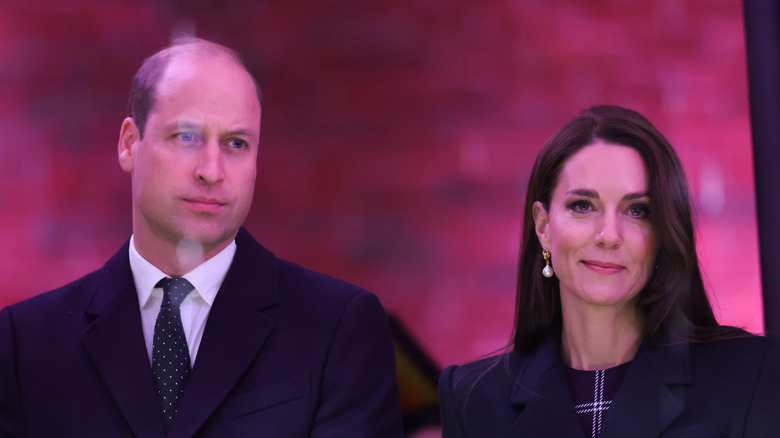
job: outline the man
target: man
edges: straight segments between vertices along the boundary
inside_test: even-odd
[[[189,37],[147,59],[132,83],[130,116],[122,123],[118,147],[119,164],[132,179],[133,235],[104,267],[62,288],[3,309],[0,313],[0,437],[388,437],[401,436],[399,395],[395,379],[394,352],[385,313],[375,296],[364,290],[276,258],[241,227],[249,211],[255,182],[261,115],[260,93],[255,82],[233,51],[210,42]]]

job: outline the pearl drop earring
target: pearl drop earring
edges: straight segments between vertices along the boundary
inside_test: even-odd
[[[552,277],[554,273],[553,269],[550,263],[550,257],[551,255],[549,250],[547,249],[543,249],[543,253],[542,254],[544,259],[547,265],[543,268],[542,272],[545,277],[548,278]]]

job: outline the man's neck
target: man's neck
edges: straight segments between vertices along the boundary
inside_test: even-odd
[[[193,239],[184,239],[175,244],[168,242],[159,242],[155,244],[151,244],[141,237],[134,234],[134,244],[136,249],[141,256],[168,276],[175,277],[183,276],[219,253],[228,246],[233,239],[228,240],[217,246],[206,248],[199,242]]]

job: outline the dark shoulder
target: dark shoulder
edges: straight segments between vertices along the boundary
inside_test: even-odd
[[[510,353],[505,353],[461,365],[451,365],[447,369],[451,375],[451,382],[453,387],[471,386],[479,380],[487,379],[491,380],[502,377],[504,373],[501,371],[506,371],[506,364],[510,357]]]
[[[324,331],[334,328],[355,333],[363,331],[362,335],[381,333],[389,338],[390,333],[389,322],[386,312],[378,297],[372,292],[343,280],[315,271],[286,260],[278,259],[277,287],[279,298],[280,308],[292,315],[298,325],[302,321],[306,321],[305,325]]]
[[[18,314],[29,312],[45,317],[45,312],[50,310],[60,315],[64,313],[83,312],[92,302],[95,297],[95,291],[100,286],[111,286],[118,290],[133,285],[132,274],[129,263],[129,238],[120,249],[100,268],[56,289],[43,293],[18,303],[9,307],[10,311]]]
[[[285,295],[307,300],[336,300],[337,302],[348,301],[360,296],[375,297],[371,292],[340,279],[308,269],[295,263],[277,257],[253,238],[246,229],[241,228],[236,238],[238,249],[232,268],[242,276],[248,276],[250,271],[252,278],[258,278],[275,283],[283,300]]]
[[[692,344],[695,351],[699,351],[703,353],[713,352],[729,352],[751,354],[759,354],[777,346],[778,342],[778,338],[755,335],[747,334],[745,336],[728,339],[705,342],[700,342]]]
[[[39,313],[54,309],[58,312],[79,309],[83,310],[89,303],[94,292],[97,283],[98,271],[94,271],[63,286],[37,295],[9,306],[10,311],[14,313]]]
[[[526,360],[525,356],[515,351],[511,351],[462,365],[453,365],[444,370],[440,379],[440,387],[459,403],[463,403],[468,399],[476,398],[480,399],[484,397],[491,400],[497,399],[508,400],[518,374]],[[504,398],[498,393],[506,393]]]
[[[340,297],[349,298],[364,294],[372,294],[363,288],[342,280],[323,273],[317,272],[289,261],[279,259],[279,279],[280,285],[291,287],[303,291],[315,292],[320,295],[325,294],[332,298]]]
[[[768,357],[775,356],[780,348],[780,342],[777,338],[751,335],[730,339],[696,343],[691,344],[692,364],[706,369],[713,363],[719,363],[718,368],[726,370],[730,368],[749,368],[760,367]]]
[[[291,262],[279,259],[278,268],[278,290],[280,302],[283,308],[308,322],[310,326],[325,327],[348,327],[351,323],[356,326],[355,330],[364,330],[371,331],[380,329],[384,332],[389,330],[389,325],[385,311],[379,299],[372,292],[347,282],[303,267]]]
[[[445,369],[440,378],[439,385],[439,403],[444,436],[497,436],[506,426],[508,407],[520,371],[526,361],[525,357],[513,351],[458,366],[453,365]]]

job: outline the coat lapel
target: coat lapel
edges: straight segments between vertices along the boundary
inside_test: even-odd
[[[137,296],[128,259],[128,246],[127,242],[114,257],[108,261],[101,271],[92,302],[86,312],[88,316],[93,319],[84,332],[84,343],[95,365],[135,436],[142,437],[161,437],[165,434],[161,411],[143,337]]]
[[[691,380],[689,343],[655,348],[645,341],[631,364],[605,417],[601,433],[601,438],[634,437],[659,437],[683,412],[685,404],[685,392]]]
[[[605,417],[600,438],[637,437],[659,437],[682,414],[685,404],[685,392],[691,381],[690,360],[690,344],[684,344],[662,347],[653,347],[650,342],[645,341],[631,364]],[[546,437],[551,436],[584,437],[584,431],[576,416],[566,378],[563,364],[560,359],[560,347],[555,336],[549,336],[525,362],[519,372],[510,402],[520,413],[511,430],[510,436]]]
[[[210,312],[198,355],[169,434],[171,438],[193,436],[214,412],[230,392],[255,358],[273,328],[273,320],[264,310],[278,303],[278,292],[276,286],[277,258],[261,246],[242,228],[237,237],[237,251],[228,273],[218,293]]]
[[[525,362],[518,375],[509,403],[520,413],[507,436],[539,437],[584,437],[584,431],[574,411],[574,406],[566,378],[563,364],[560,359],[560,347],[558,341],[550,335]]]

